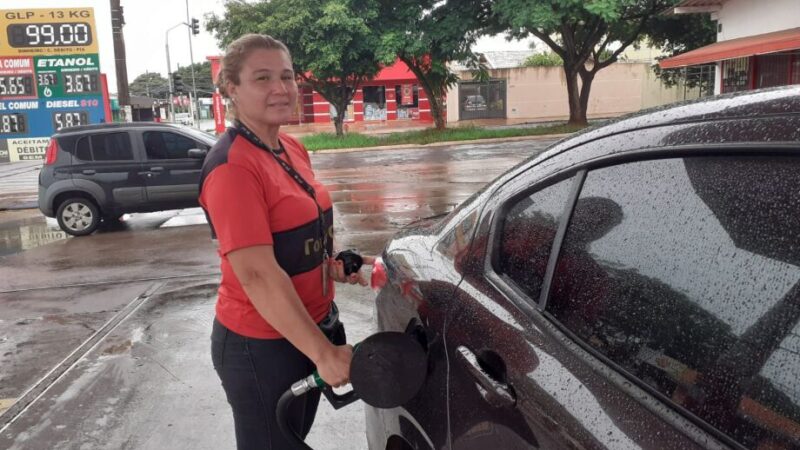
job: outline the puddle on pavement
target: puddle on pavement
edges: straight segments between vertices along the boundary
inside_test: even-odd
[[[47,219],[37,212],[29,211],[10,211],[0,213],[0,257],[17,253],[69,238],[67,234],[60,230],[55,219]]]
[[[22,252],[48,244],[73,238],[59,229],[56,219],[43,217],[37,210],[0,211],[0,257],[6,256]],[[184,226],[202,224],[207,223],[200,207],[191,209],[162,211],[153,213],[125,214],[120,221],[115,223],[102,224],[97,233],[108,233]]]

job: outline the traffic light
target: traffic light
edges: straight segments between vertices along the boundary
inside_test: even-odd
[[[191,24],[190,26],[192,35],[198,35],[200,31],[199,30],[199,20],[195,18],[191,18]]]
[[[184,93],[185,91],[185,87],[181,76],[178,72],[174,72],[172,75],[173,85],[173,89],[175,93]]]

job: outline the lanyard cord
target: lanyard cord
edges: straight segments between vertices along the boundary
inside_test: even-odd
[[[259,137],[242,123],[239,121],[235,121],[235,130],[257,147],[271,154],[278,163],[306,192],[312,199],[317,207],[318,215],[318,220],[322,241],[324,260],[328,255],[327,249],[328,243],[328,234],[325,228],[324,213],[317,200],[315,189],[291,166],[283,159],[279,157],[279,153],[285,153],[286,151],[279,139],[279,149],[274,149],[265,144]]]

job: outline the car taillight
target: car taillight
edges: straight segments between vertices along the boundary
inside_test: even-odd
[[[51,138],[48,146],[46,150],[45,160],[44,165],[50,165],[55,163],[57,158],[58,146],[56,139]]]
[[[377,257],[374,262],[373,266],[370,283],[372,289],[377,291],[383,288],[386,284],[388,279],[385,267],[381,258]]]

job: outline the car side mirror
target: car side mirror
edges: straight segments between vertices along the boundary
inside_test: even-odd
[[[207,151],[202,149],[189,149],[188,154],[189,158],[196,159],[204,159],[207,154]]]

